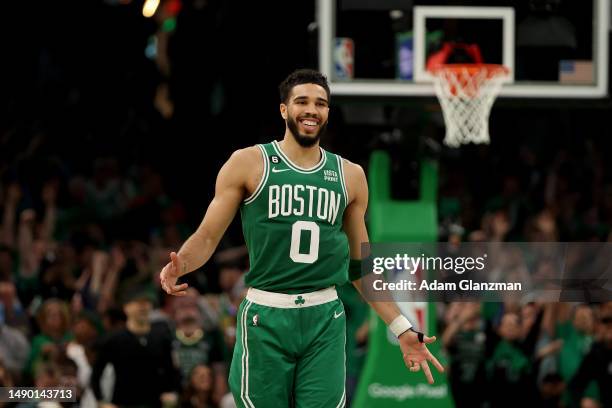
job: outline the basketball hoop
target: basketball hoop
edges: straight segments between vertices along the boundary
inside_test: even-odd
[[[445,144],[451,147],[458,147],[462,144],[473,143],[483,143],[487,144],[490,142],[488,125],[490,110],[501,89],[502,84],[509,74],[509,70],[502,65],[475,63],[468,64],[442,64],[429,68],[434,78],[434,87],[442,108],[446,127]]]

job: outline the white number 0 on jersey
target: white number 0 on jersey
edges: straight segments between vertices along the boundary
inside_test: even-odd
[[[313,263],[318,259],[320,228],[316,223],[311,221],[296,221],[292,226],[292,231],[290,253],[290,258],[297,263],[306,263],[308,264]],[[310,231],[310,244],[308,253],[299,253],[302,231]]]

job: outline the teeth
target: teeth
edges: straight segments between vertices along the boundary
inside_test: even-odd
[[[304,124],[310,126],[316,126],[317,123],[312,121],[303,121]]]

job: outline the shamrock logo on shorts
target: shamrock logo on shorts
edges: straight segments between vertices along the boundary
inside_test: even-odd
[[[305,301],[301,295],[299,295],[295,301],[295,304],[298,305],[302,305],[306,302]]]

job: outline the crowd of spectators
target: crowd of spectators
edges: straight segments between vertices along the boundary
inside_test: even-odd
[[[96,401],[111,401],[117,405],[135,405],[156,406],[164,402],[180,401],[181,406],[218,406],[227,396],[227,369],[233,347],[236,308],[243,295],[244,250],[240,248],[219,254],[217,293],[202,296],[200,292],[208,289],[204,275],[193,281],[189,296],[178,298],[165,298],[159,288],[159,273],[170,251],[178,248],[188,232],[180,204],[165,196],[157,174],[151,169],[138,169],[139,181],[112,171],[112,162],[94,163],[96,170],[91,178],[76,176],[64,181],[56,179],[43,181],[47,175],[41,174],[42,189],[36,192],[33,185],[21,186],[18,180],[0,186],[2,215],[0,251],[0,357],[3,385],[57,386],[61,384],[76,386],[80,407],[96,406]],[[139,239],[138,228],[146,226],[147,239]],[[148,223],[138,223],[138,217],[147,217]]]
[[[508,300],[504,302],[450,302],[440,309],[442,342],[448,359],[448,376],[456,407],[515,407],[522,404],[545,407],[605,407],[612,404],[608,383],[612,380],[612,303],[605,294],[596,301],[558,302],[537,298]],[[554,138],[532,135],[531,139],[518,135],[518,143],[501,142],[495,147],[474,152],[480,161],[463,161],[463,170],[457,167],[460,162],[451,160],[442,171],[439,210],[442,239],[451,242],[536,242],[541,243],[580,242],[598,245],[606,260],[597,274],[606,280],[612,236],[612,169],[604,159],[610,143],[596,130],[562,141]],[[520,270],[530,276],[551,273],[561,261],[568,272],[575,261],[569,253],[559,253],[553,260],[539,254],[540,260],[531,264],[519,255],[508,262],[507,274]]]

